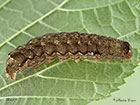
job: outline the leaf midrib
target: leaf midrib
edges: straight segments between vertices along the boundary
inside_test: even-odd
[[[10,37],[2,43],[0,44],[0,48],[1,47],[14,38],[22,32],[29,28],[30,27],[35,24],[39,21],[48,16],[54,12],[62,6],[70,0],[64,0],[62,3],[55,8],[50,11],[42,16],[42,17],[39,18],[30,24],[23,28],[19,31]]]
[[[3,2],[1,6],[0,4],[0,9],[4,7],[6,5],[12,1],[10,0],[6,0],[4,3]]]
[[[0,91],[1,91],[9,87],[18,83],[20,83],[20,82],[32,77],[38,76],[39,77],[38,75],[46,71],[47,70],[48,70],[63,63],[68,61],[69,60],[64,60],[66,61],[55,63],[57,64],[53,64],[53,65],[48,67],[44,69],[39,72],[33,74],[21,79],[11,83],[1,88],[0,87]],[[52,77],[46,77],[52,79],[66,80],[64,79],[75,81],[75,80],[78,81],[83,81],[95,83],[101,83],[103,82],[99,82],[87,80],[73,79],[62,78],[58,78],[54,77],[56,78]],[[106,82],[103,83],[106,84],[113,84],[113,81],[112,83]],[[105,63],[103,62],[95,62],[98,63]],[[114,64],[118,64],[118,63],[112,63]],[[119,65],[120,64],[122,63],[119,63]],[[90,62],[90,61],[89,60],[89,62]]]

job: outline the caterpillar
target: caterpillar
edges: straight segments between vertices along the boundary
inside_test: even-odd
[[[126,59],[130,59],[132,56],[132,49],[129,43],[125,41],[123,41],[113,38],[104,36],[100,36],[95,34],[82,33],[74,32],[63,32],[59,33],[50,33],[43,35],[44,36],[34,38],[30,40],[25,44],[16,48],[16,49],[9,53],[8,56],[7,62],[6,73],[7,76],[14,80],[16,79],[16,74],[22,71],[26,68],[30,66],[35,67],[37,67],[44,61],[48,64],[54,60],[54,59],[58,58],[62,61],[70,58],[76,61],[77,62],[79,62],[79,59],[87,59],[100,60],[104,59],[108,60],[117,59],[123,60]]]

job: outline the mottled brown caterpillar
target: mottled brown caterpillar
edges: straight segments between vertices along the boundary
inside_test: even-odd
[[[30,66],[36,67],[38,66],[45,60],[47,64],[51,62],[56,58],[58,58],[62,61],[70,58],[78,62],[80,58],[83,59],[93,59],[98,60],[105,59],[109,60],[116,59],[124,60],[125,59],[130,59],[132,55],[132,50],[130,44],[127,42],[116,39],[110,37],[100,36],[93,34],[82,33],[74,32],[62,32],[60,33],[50,33],[30,40],[28,43],[18,47],[13,51],[9,53],[7,63],[6,74],[13,80],[17,79],[16,78],[16,74],[21,71]]]

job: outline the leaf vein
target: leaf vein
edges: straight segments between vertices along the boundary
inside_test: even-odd
[[[71,12],[84,11],[98,8],[103,8],[107,6],[111,6],[117,4],[118,4],[124,1],[125,0],[121,0],[121,1],[113,3],[108,4],[106,5],[95,7],[86,8],[82,9],[68,9],[60,8],[57,10],[64,11],[71,11]]]
[[[1,9],[6,5],[12,1],[13,0],[6,0],[1,6],[0,4],[0,9]]]
[[[43,16],[39,18],[30,24],[23,28],[19,31],[10,37],[2,43],[0,44],[0,48],[1,47],[6,44],[6,43],[14,38],[18,35],[20,34],[18,33],[20,33],[31,27],[33,25],[39,21],[53,13],[59,8],[65,4],[67,1],[68,3],[68,0],[64,0],[62,3],[55,8],[51,10],[51,11],[47,13]]]

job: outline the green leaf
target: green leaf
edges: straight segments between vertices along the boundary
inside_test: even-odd
[[[140,61],[140,2],[136,0],[69,0],[8,0],[6,1],[2,0],[0,3],[0,104],[10,105],[15,103],[18,105],[24,104],[29,105],[84,105],[92,101],[97,100],[104,99],[112,95],[110,94],[120,88],[117,87],[125,83],[124,79],[134,73],[134,69]],[[17,80],[13,81],[5,77],[6,60],[9,52],[15,49],[16,47],[25,43],[29,40],[35,37],[40,36],[47,33],[62,32],[72,32],[74,31],[92,33],[116,38],[127,41],[132,45],[133,51],[133,56],[131,60],[125,61],[114,60],[109,63],[105,61],[99,61],[95,63],[91,60],[81,60],[78,64],[71,60],[67,60],[63,62],[60,62],[57,60],[47,67],[44,63],[38,69],[31,68],[27,68],[24,72],[17,74]]]

